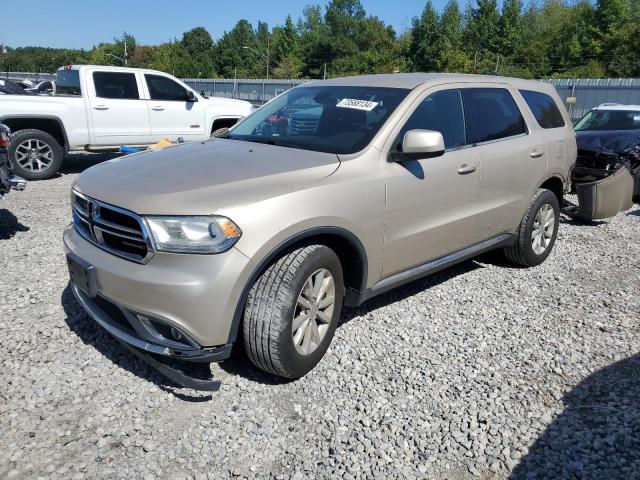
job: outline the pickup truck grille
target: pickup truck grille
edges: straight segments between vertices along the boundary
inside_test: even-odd
[[[315,133],[318,125],[318,119],[311,119],[297,118],[293,116],[290,123],[290,127],[292,131],[298,134],[311,134]]]
[[[132,212],[92,199],[76,192],[72,192],[72,199],[73,221],[76,231],[87,240],[105,251],[122,258],[139,263],[145,263],[153,256],[153,251],[144,221],[137,215]]]

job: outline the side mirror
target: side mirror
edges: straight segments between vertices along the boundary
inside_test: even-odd
[[[189,90],[187,90],[186,99],[186,101],[192,102],[196,102],[198,101],[193,91]]]
[[[413,160],[437,157],[443,155],[445,151],[444,139],[441,133],[437,131],[427,130],[416,130],[408,130],[403,137],[402,146],[402,151],[396,152],[391,152],[391,161],[399,161],[413,159]]]

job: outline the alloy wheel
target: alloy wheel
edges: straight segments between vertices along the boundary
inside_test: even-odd
[[[27,139],[18,145],[15,151],[15,160],[20,167],[31,172],[42,172],[48,170],[54,159],[54,154],[50,145],[38,139]]]
[[[554,233],[555,227],[555,213],[553,207],[549,204],[544,204],[538,211],[534,220],[533,228],[531,236],[532,248],[535,254],[540,255],[544,253],[548,248]]]
[[[319,347],[327,332],[334,312],[335,300],[335,282],[331,273],[326,269],[319,269],[307,278],[299,295],[294,310],[292,325],[292,338],[296,351],[301,355],[309,355]]]

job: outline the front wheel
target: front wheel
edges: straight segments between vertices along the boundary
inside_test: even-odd
[[[57,173],[62,164],[64,156],[64,151],[56,139],[46,132],[34,129],[27,129],[15,132],[12,136],[12,142],[8,152],[14,173],[28,180],[39,180],[51,178]]]
[[[333,337],[340,315],[344,294],[343,272],[337,255],[328,247],[321,245],[311,245],[288,252],[270,265],[253,286],[248,296],[243,319],[243,333],[246,351],[251,361],[262,370],[287,378],[300,378],[314,368],[324,355]]]
[[[551,191],[544,189],[538,189],[526,211],[519,227],[515,244],[504,249],[505,255],[511,262],[528,267],[536,266],[544,262],[551,252],[556,240],[560,215],[558,198]]]

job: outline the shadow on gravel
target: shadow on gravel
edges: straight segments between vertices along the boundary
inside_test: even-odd
[[[640,216],[640,207],[639,209],[629,212],[625,215],[630,216]]]
[[[640,479],[640,355],[635,355],[596,372],[587,378],[563,398],[565,409],[538,439],[511,475],[513,480],[540,479]]]
[[[436,286],[456,277],[484,267],[472,259],[423,278],[375,297],[358,307],[350,308],[345,308],[339,323],[338,327],[348,322],[357,317],[365,315],[379,308],[398,302],[402,301],[420,292]]]
[[[30,228],[26,226],[19,222],[17,218],[13,213],[8,210],[4,209],[0,209],[0,240],[4,240],[12,238],[17,232],[27,232]]]
[[[421,280],[417,280],[411,283],[374,298],[355,308],[345,308],[339,321],[338,328],[357,317],[362,316],[384,306],[401,301],[422,291],[440,284],[455,277],[483,267],[472,260],[469,260]],[[245,354],[243,347],[244,340],[239,336],[235,344],[232,358],[218,364],[224,371],[233,375],[239,375],[251,381],[263,384],[272,385],[285,384],[296,380],[283,379],[262,371],[253,365]]]
[[[90,319],[76,300],[68,284],[61,295],[61,302],[67,318],[65,320],[69,327],[84,343],[93,347],[115,364],[127,370],[142,379],[156,385],[162,390],[169,393],[182,400],[190,402],[206,402],[213,398],[211,394],[205,393],[191,395],[182,392],[189,391],[176,384],[136,357],[124,347],[100,326]],[[210,375],[210,368],[208,364],[186,364],[186,362],[179,362],[179,368],[187,370],[200,378]]]
[[[61,174],[75,174],[80,173],[90,167],[109,160],[123,156],[123,154],[115,152],[95,153],[73,152],[67,155],[59,172]]]
[[[565,215],[561,215],[559,221],[561,224],[565,224],[569,225],[593,227],[608,223],[607,220],[590,220],[592,221],[585,220],[569,217]]]

